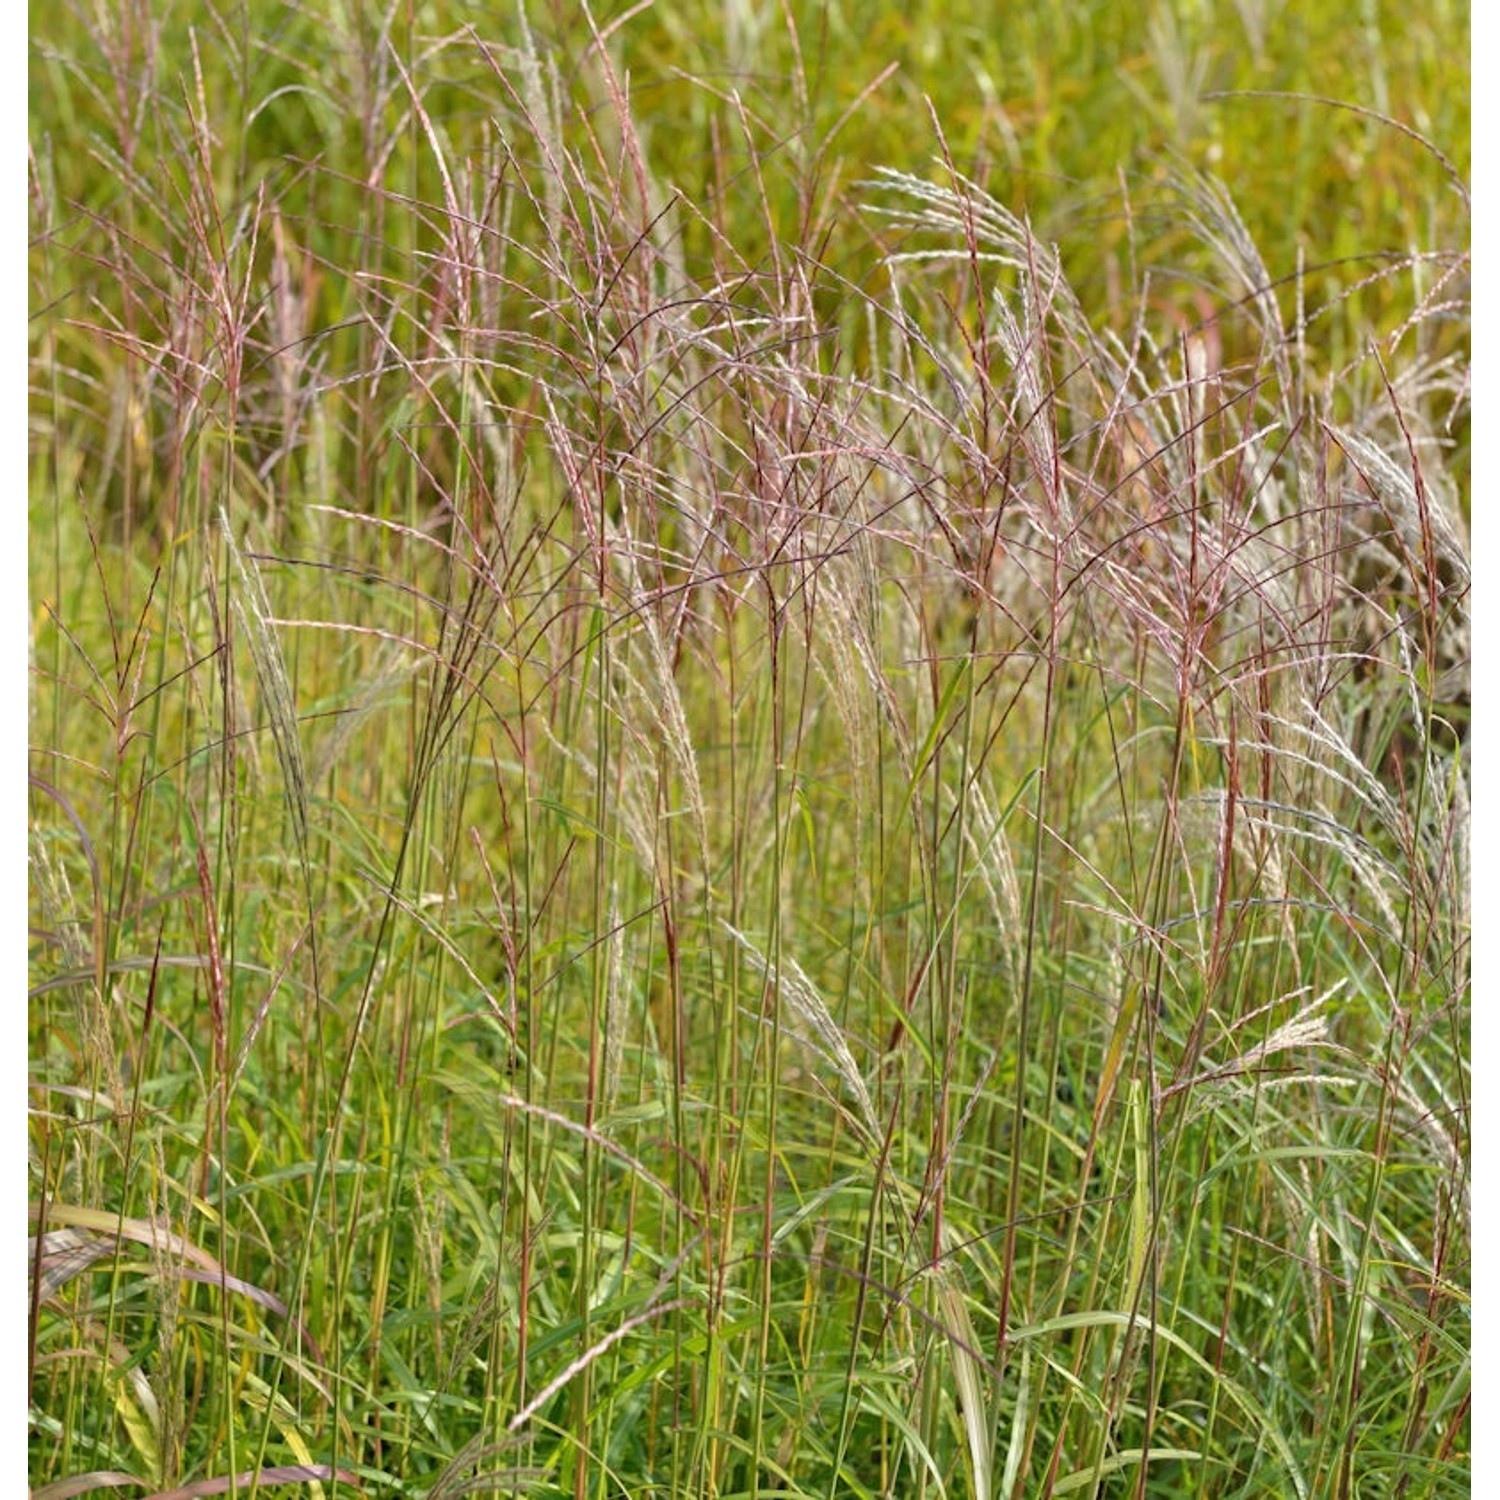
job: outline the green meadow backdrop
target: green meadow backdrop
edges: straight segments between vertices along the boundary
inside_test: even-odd
[[[635,4],[80,0],[30,8],[28,1454],[31,1494],[651,1497],[1460,1496],[1469,1494],[1469,8],[1212,0],[1111,4],[646,0]]]

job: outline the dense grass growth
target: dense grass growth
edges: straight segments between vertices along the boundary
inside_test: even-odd
[[[260,1493],[626,1497],[1463,1495],[1469,1486],[1467,10],[1249,4],[994,6],[574,6],[162,7],[117,0],[37,18],[32,36],[30,1475],[34,1495]]]

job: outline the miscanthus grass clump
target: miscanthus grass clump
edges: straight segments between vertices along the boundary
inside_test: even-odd
[[[889,38],[830,12],[475,17],[442,5],[359,15],[161,14],[128,4],[52,20],[33,41],[28,1418],[31,1493],[636,1496],[1463,1495],[1469,1482],[1468,201],[1461,168],[1389,101],[1395,49],[1366,27],[1374,103],[1288,98],[1264,8],[1237,5],[1245,78],[1209,31],[1157,8],[1133,70],[1064,50],[1067,88],[1129,84],[1137,122],[1097,137],[1125,154],[1053,199],[1051,234],[1021,204],[1028,135],[1071,119],[927,104],[886,67]],[[1225,169],[1292,119],[1295,234]],[[1306,121],[1375,178],[1338,208]],[[1406,211],[1398,245],[1348,236]]]

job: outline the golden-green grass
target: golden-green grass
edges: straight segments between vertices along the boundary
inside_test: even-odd
[[[1462,1495],[1469,1485],[1467,12],[1251,4],[1046,8],[691,5],[626,8],[104,6],[32,18],[30,1480],[33,1492],[635,1496]]]

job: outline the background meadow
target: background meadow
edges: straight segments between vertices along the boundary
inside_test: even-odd
[[[30,65],[30,555],[29,1454],[31,1493],[630,1497],[1467,1495],[1469,1487],[1468,8],[1205,0],[1125,5],[839,4],[221,4],[32,6]]]

